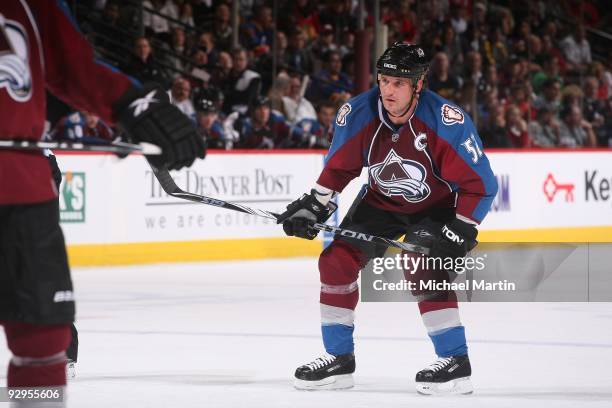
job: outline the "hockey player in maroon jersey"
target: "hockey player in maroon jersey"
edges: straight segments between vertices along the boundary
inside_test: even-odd
[[[463,257],[476,245],[477,225],[486,216],[497,190],[497,184],[477,133],[469,117],[459,107],[423,87],[430,61],[421,46],[395,42],[377,61],[378,86],[351,99],[337,111],[332,145],[326,157],[324,169],[310,193],[291,203],[278,219],[287,234],[313,240],[318,233],[308,225],[327,220],[335,208],[330,199],[368,166],[368,181],[341,224],[342,228],[396,239],[405,234],[406,241],[430,247],[430,256],[455,259]],[[321,327],[326,354],[296,369],[294,384],[299,389],[335,389],[353,387],[352,374],[355,370],[353,335],[354,310],[358,302],[358,273],[372,257],[382,256],[385,250],[368,243],[337,236],[319,257]],[[416,375],[417,391],[427,394],[472,392],[471,371],[464,328],[460,322],[456,294],[452,291],[415,293],[422,318],[439,359]],[[418,270],[410,279],[452,281],[454,271]]]
[[[0,140],[41,140],[45,119],[45,89],[78,109],[98,114],[106,123],[119,125],[135,142],[149,142],[162,147],[162,155],[149,158],[156,166],[177,169],[190,165],[197,157],[204,157],[205,149],[191,121],[169,102],[166,92],[152,85],[144,86],[112,68],[95,60],[92,48],[75,26],[64,2],[49,0],[0,1]],[[70,340],[70,324],[74,319],[74,301],[63,235],[59,225],[58,194],[47,158],[40,151],[0,150],[0,323],[4,328],[8,346],[13,355],[8,368],[8,386],[13,387],[61,386],[65,384],[66,349]]]

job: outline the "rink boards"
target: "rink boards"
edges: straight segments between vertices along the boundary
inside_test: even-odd
[[[169,197],[162,191],[142,157],[132,156],[122,160],[103,154],[58,154],[58,162],[64,173],[60,199],[61,217],[72,265],[100,265],[212,260],[246,259],[318,255],[327,236],[321,235],[318,240],[309,241],[285,237],[280,227],[266,219]],[[612,242],[612,150],[555,151],[493,151],[487,153],[500,186],[492,210],[480,228],[479,240],[489,242]],[[277,212],[312,186],[323,166],[324,151],[235,152],[213,152],[189,169],[173,173],[176,182],[183,189],[199,194]],[[329,222],[338,224],[366,179],[365,170],[359,179],[353,181],[338,198],[339,212]]]

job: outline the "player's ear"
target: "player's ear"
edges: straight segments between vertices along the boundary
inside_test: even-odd
[[[418,80],[417,84],[417,88],[416,92],[418,93],[421,92],[424,86],[424,77],[422,77]]]

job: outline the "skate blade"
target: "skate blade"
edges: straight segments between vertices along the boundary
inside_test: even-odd
[[[463,377],[443,383],[417,382],[416,385],[417,393],[425,395],[465,395],[473,393],[473,388],[470,377]]]
[[[294,378],[294,388],[301,390],[336,390],[352,388],[354,386],[354,382],[352,374],[341,375],[331,376],[318,381],[310,381]]]

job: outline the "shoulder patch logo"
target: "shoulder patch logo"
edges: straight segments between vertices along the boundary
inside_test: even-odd
[[[336,119],[336,124],[339,126],[345,126],[347,122],[347,117],[349,113],[350,113],[352,109],[351,105],[348,102],[343,105],[342,105],[338,111]]]
[[[445,104],[441,107],[441,112],[442,122],[446,125],[452,125],[456,123],[464,124],[464,114],[459,108]]]
[[[32,79],[29,64],[29,54],[27,33],[22,25],[15,21],[7,19],[0,13],[0,89],[5,88],[11,98],[18,102],[26,102],[31,98],[32,92]]]

